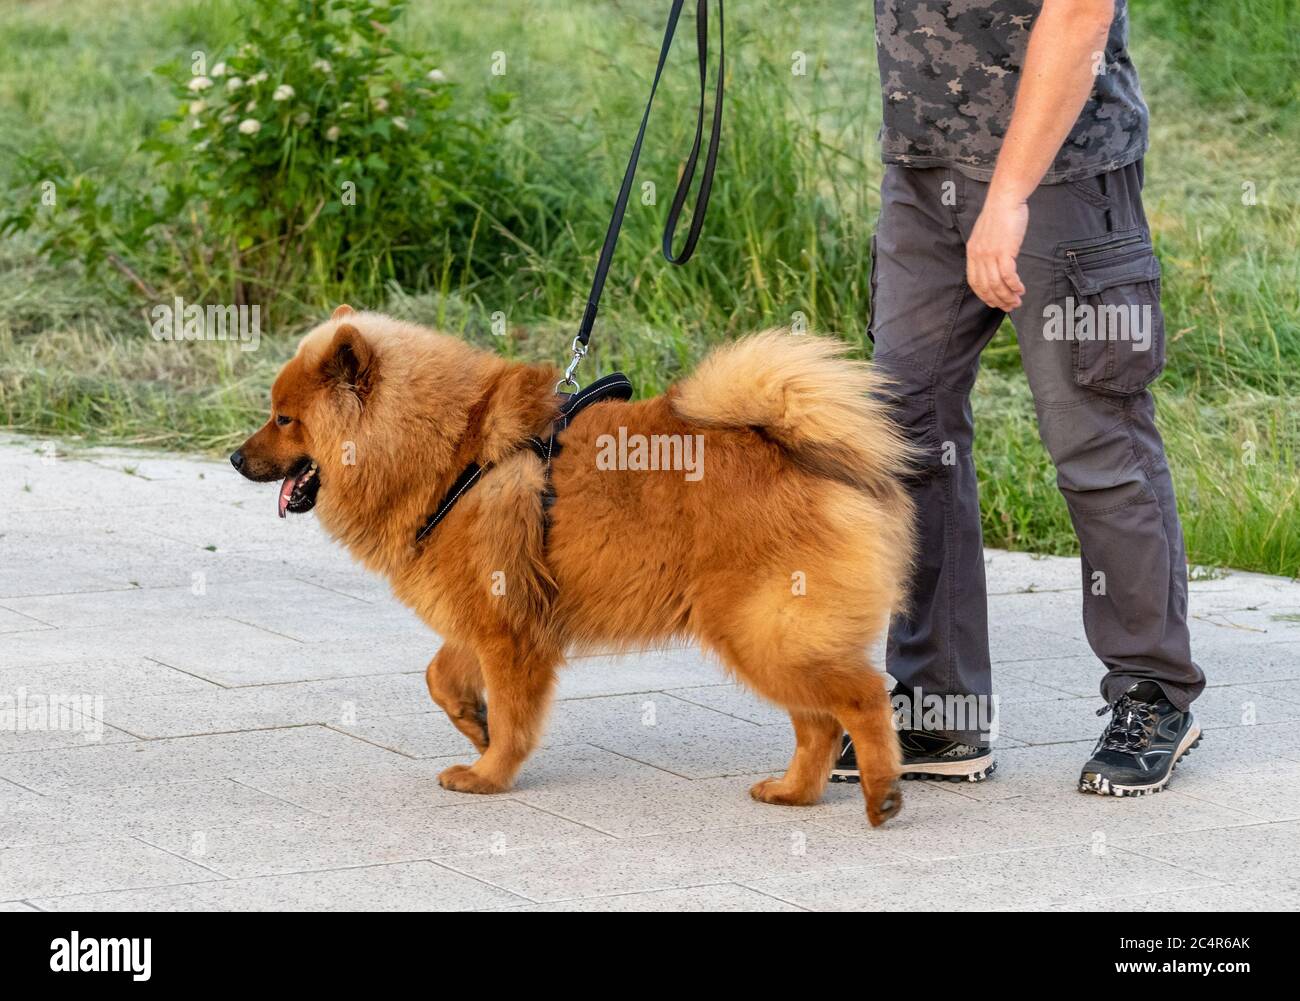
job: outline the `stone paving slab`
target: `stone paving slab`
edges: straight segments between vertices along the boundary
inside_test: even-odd
[[[0,634],[7,633],[29,631],[51,628],[49,624],[17,611],[6,608],[0,610]]]
[[[179,827],[152,838],[149,843],[170,853],[232,878],[401,861],[438,860],[468,852],[493,857],[511,857],[540,845],[566,845],[611,839],[590,828],[504,798],[487,798],[446,806],[352,815],[344,825],[334,817],[298,817],[288,820],[273,820],[260,816],[225,827],[212,827],[197,831]]]
[[[713,912],[798,912],[804,909],[737,884],[721,883],[687,888],[612,895],[536,904],[520,905],[493,909],[526,912],[596,912],[619,913],[704,911]]]
[[[267,729],[318,724],[345,727],[364,720],[409,712],[411,705],[427,697],[423,674],[395,674],[353,679],[302,682],[234,688],[217,688],[201,692],[106,700],[102,714],[103,720],[137,737],[154,738],[208,734],[225,731]]]
[[[726,910],[1035,908],[1109,910],[1300,909],[1300,582],[1249,573],[1200,574],[1190,585],[1194,649],[1210,678],[1196,709],[1206,737],[1161,796],[1122,801],[1078,795],[1073,782],[1099,731],[1099,668],[1083,637],[1077,560],[988,551],[992,656],[1001,713],[998,774],[986,784],[906,784],[904,813],[882,829],[868,828],[858,787],[833,784],[817,806],[791,810],[753,802],[748,786],[783,768],[793,745],[785,715],[733,682],[713,659],[690,647],[577,657],[564,672],[545,740],[509,794],[479,799],[439,788],[438,771],[474,758],[468,743],[427,700],[422,673],[440,640],[325,538],[313,518],[276,519],[271,488],[245,483],[219,461],[110,448],[68,453],[63,447],[14,437],[0,441],[0,697],[74,701],[59,725],[32,717],[0,728],[0,910]]]
[[[78,842],[109,836],[128,836],[150,841],[176,830],[203,831],[215,826],[230,825],[252,815],[271,821],[287,821],[308,816],[303,809],[233,780],[223,779],[152,785],[117,787],[58,795],[34,796],[7,808],[0,818],[0,847]]]
[[[105,724],[92,714],[79,712],[69,709],[61,712],[57,723],[42,729],[26,729],[20,732],[8,729],[0,730],[0,755],[13,753],[88,747],[98,745],[134,742],[138,739],[134,735]]]
[[[1194,831],[1154,838],[1141,834],[1118,838],[1118,844],[1127,851],[1188,869],[1222,883],[1261,881],[1277,878],[1293,881],[1300,870],[1300,822],[1283,822]]]
[[[428,861],[421,861],[177,885],[144,889],[36,898],[31,902],[39,909],[51,911],[346,911],[491,909],[520,903],[524,899]]]
[[[1098,853],[1090,847],[1074,846],[999,853],[982,856],[977,864],[964,857],[924,863],[912,862],[831,871],[809,875],[774,877],[758,880],[741,880],[742,885],[808,909],[939,910],[1012,910],[1061,906],[1072,909],[1095,903],[1121,887],[1126,894],[1142,893],[1163,894],[1175,910],[1182,891],[1208,885],[1211,881],[1180,867],[1115,850]]]
[[[1295,894],[1300,891],[1300,886],[1294,878],[1279,883],[1273,881],[1214,885],[1180,891],[1178,895],[1179,908],[1188,911],[1217,912],[1273,912],[1295,910]],[[1119,912],[1167,912],[1169,908],[1168,894],[1161,892],[1088,900],[1081,904],[1053,905],[1050,910],[1073,910]]]
[[[219,878],[217,873],[135,839],[121,838],[53,845],[19,846],[0,851],[0,898],[11,900],[47,895],[56,896],[192,882]]]
[[[253,775],[263,770],[297,767],[305,769],[385,759],[387,751],[324,727],[297,727],[199,736],[7,754],[0,757],[0,777],[33,790],[47,794]]]
[[[714,882],[734,882],[774,874],[808,874],[866,865],[904,862],[906,857],[881,846],[873,839],[813,829],[805,824],[788,822],[743,828],[731,828],[655,836],[552,844],[508,854],[479,853],[445,858],[447,866],[539,902],[571,898],[657,890]]]

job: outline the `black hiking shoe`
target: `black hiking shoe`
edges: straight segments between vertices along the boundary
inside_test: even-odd
[[[910,780],[936,780],[976,782],[983,781],[995,771],[995,763],[990,749],[971,746],[936,735],[914,730],[903,730],[898,733],[902,755],[902,778]],[[844,734],[841,755],[833,767],[830,778],[832,782],[860,782],[860,777],[852,740]]]
[[[1179,760],[1201,742],[1201,731],[1191,712],[1180,711],[1170,703],[1156,682],[1141,682],[1130,688],[1113,704],[1098,711],[1099,716],[1110,710],[1112,715],[1079,779],[1079,791],[1116,796],[1140,796],[1158,792],[1165,788]]]

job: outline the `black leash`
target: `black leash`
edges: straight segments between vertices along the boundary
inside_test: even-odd
[[[555,498],[549,484],[550,460],[561,451],[558,436],[587,405],[608,400],[630,400],[632,383],[622,373],[613,373],[582,389],[573,376],[585,355],[608,274],[615,253],[651,111],[685,0],[673,0],[651,89],[597,264],[588,301],[578,332],[572,344],[573,357],[555,391],[563,399],[548,439],[533,435],[522,445],[533,450],[546,465],[548,486],[542,502],[548,508]],[[725,66],[723,0],[718,0],[719,56],[709,147],[700,179],[696,207],[681,252],[674,255],[673,243],[678,223],[695,176],[702,142],[707,90],[708,52],[708,0],[696,0],[697,51],[700,83],[700,93],[695,137],[665,222],[662,250],[667,262],[682,266],[692,257],[700,237],[715,174],[720,138]],[[418,532],[414,542],[419,543],[449,514],[455,504],[492,466],[471,462],[460,474]],[[561,392],[566,385],[571,392]]]
[[[681,252],[674,255],[673,243],[678,222],[694,179],[702,142],[707,89],[708,55],[708,0],[696,0],[697,50],[700,90],[695,137],[666,219],[662,247],[663,256],[671,265],[684,265],[693,255],[702,230],[715,172],[720,141],[725,68],[725,28],[723,0],[718,0],[719,56],[709,146],[700,180],[696,206]],[[600,253],[585,311],[572,346],[573,357],[557,390],[566,385],[578,389],[574,375],[587,350],[608,273],[614,257],[651,111],[685,0],[673,0],[650,93]]]

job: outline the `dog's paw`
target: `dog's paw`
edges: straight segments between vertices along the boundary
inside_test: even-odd
[[[783,778],[770,777],[755,784],[750,790],[751,797],[758,801],[774,805],[797,806],[811,805],[817,802],[820,797],[817,791],[793,787]]]
[[[895,781],[888,786],[886,791],[882,796],[869,796],[867,807],[868,819],[872,827],[878,827],[894,816],[902,809],[902,791],[899,783]]]
[[[505,791],[509,785],[486,777],[472,766],[456,765],[443,771],[438,778],[439,784],[446,790],[478,794],[490,794]]]

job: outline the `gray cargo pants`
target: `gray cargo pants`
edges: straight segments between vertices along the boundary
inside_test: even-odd
[[[1029,200],[1029,225],[1016,267],[1027,292],[1011,316],[1035,405],[1041,439],[1049,452],[1082,550],[1083,624],[1090,646],[1107,668],[1100,691],[1109,703],[1141,679],[1157,681],[1172,703],[1183,710],[1204,688],[1204,676],[1190,656],[1186,560],[1174,493],[1148,387],[1163,368],[1165,347],[1159,273],[1141,201],[1142,167],[1140,162],[1092,178],[1040,187]],[[915,169],[890,165],[883,176],[881,212],[873,247],[871,332],[877,364],[893,379],[897,418],[924,451],[923,465],[910,485],[918,512],[919,548],[909,611],[891,621],[886,668],[903,685],[927,695],[988,695],[992,693],[985,582],[970,399],[982,352],[1005,315],[981,302],[965,283],[965,248],[989,185],[945,168]],[[981,738],[976,730],[943,731],[970,744]]]

